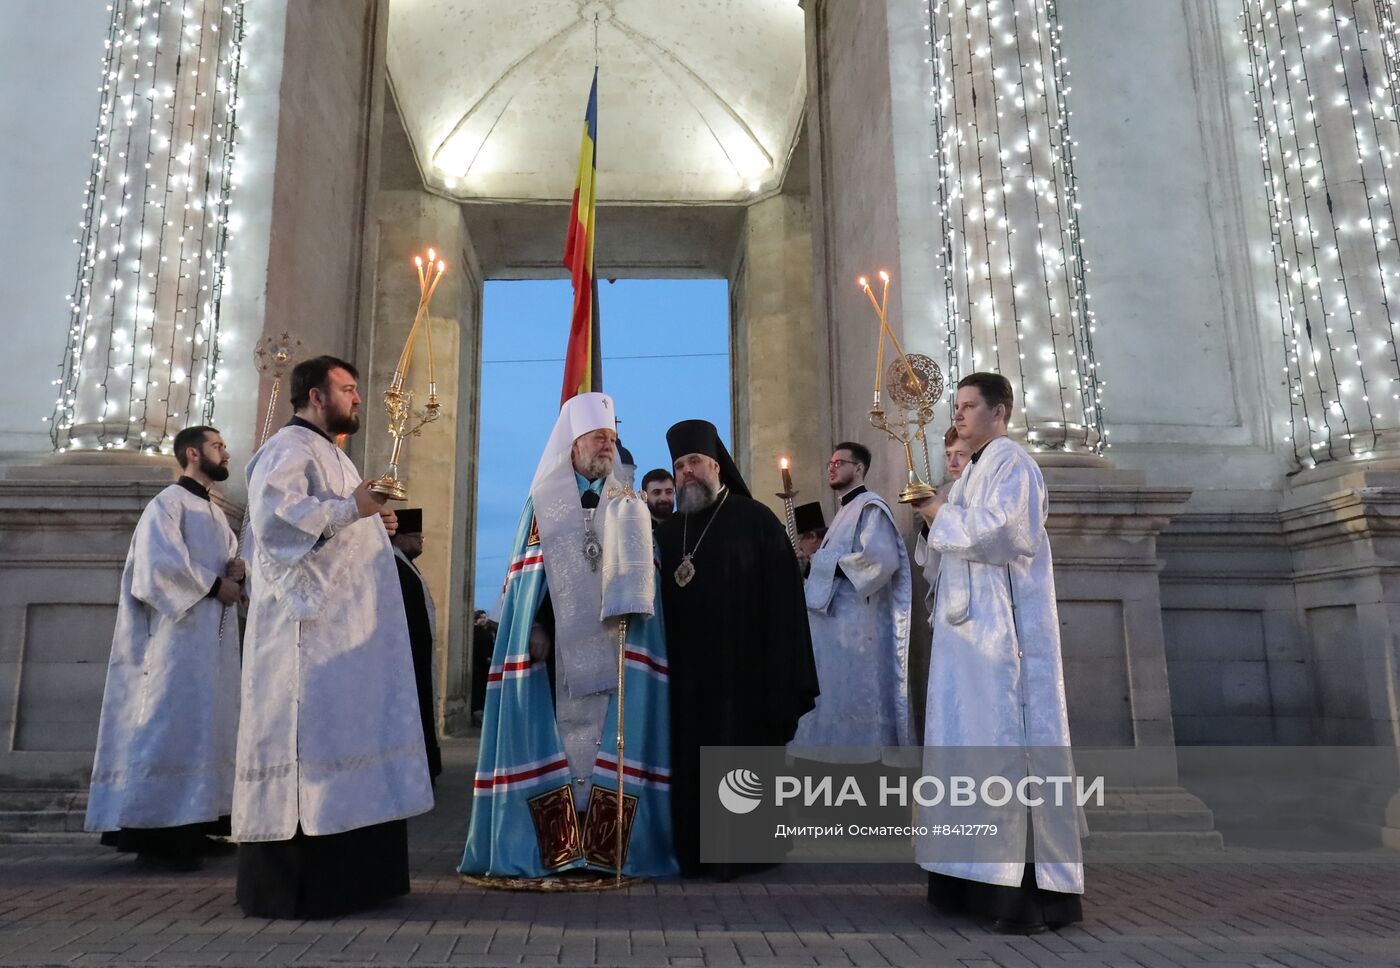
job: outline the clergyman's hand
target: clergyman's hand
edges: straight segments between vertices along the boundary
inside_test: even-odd
[[[356,502],[357,509],[360,517],[364,518],[380,512],[385,506],[388,500],[387,496],[370,490],[372,482],[367,480],[361,482],[355,489],[353,496]]]
[[[239,582],[226,578],[220,578],[216,598],[224,606],[232,606],[237,604],[242,597],[242,586]]]
[[[531,660],[537,662],[547,660],[552,650],[552,644],[548,633],[541,625],[535,624],[531,630],[529,640],[529,652]]]
[[[240,583],[244,582],[246,577],[246,564],[242,558],[232,558],[228,563],[224,577]]]
[[[946,497],[940,492],[936,492],[934,496],[918,502],[912,506],[926,524],[932,525],[938,513],[946,503]]]
[[[397,533],[398,527],[396,512],[388,507],[379,509],[379,514],[386,530],[387,534],[391,537]]]

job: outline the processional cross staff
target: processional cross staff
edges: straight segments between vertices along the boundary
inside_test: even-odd
[[[272,376],[272,382],[256,449],[261,449],[268,439],[280,394],[282,381],[288,370],[296,361],[302,349],[302,342],[285,331],[278,335],[268,335],[258,342],[254,352],[256,369],[263,376]],[[237,537],[235,557],[241,557],[247,542],[247,538],[251,525],[251,507],[246,507]],[[222,609],[219,627],[219,638],[222,639],[229,611],[232,605]]]

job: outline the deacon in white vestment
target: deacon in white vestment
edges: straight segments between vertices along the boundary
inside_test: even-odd
[[[405,614],[389,534],[397,522],[332,438],[359,429],[357,375],[352,365],[329,356],[299,362],[291,376],[291,400],[297,415],[259,450],[249,465],[250,565],[256,589],[245,637],[244,712],[239,733],[232,833],[241,842],[237,899],[246,914],[265,917],[330,917],[362,908],[408,891],[406,818],[431,810],[433,803]]]
[[[1045,525],[1049,505],[1044,481],[1036,462],[1005,434],[1013,397],[1010,383],[998,374],[974,373],[959,382],[954,423],[973,451],[972,463],[949,491],[916,506],[928,525],[927,545],[940,556],[932,620],[933,633],[924,742],[926,748],[981,747],[976,757],[1006,761],[988,773],[1017,770],[1072,772],[1051,552]],[[1081,920],[1084,884],[1080,850],[1083,814],[1076,809],[1052,809],[1048,803],[1029,806],[1016,800],[981,818],[998,824],[1003,835],[989,860],[964,838],[925,837],[916,847],[919,861],[930,873],[929,900],[941,907],[988,917],[999,932],[1034,933]],[[920,809],[921,824],[947,823],[946,804]],[[1005,757],[991,757],[990,747],[1015,748],[1019,752]]]
[[[912,584],[908,555],[887,503],[863,484],[871,457],[869,450],[857,442],[838,443],[828,465],[828,483],[839,497],[840,507],[816,553],[812,555],[804,589],[820,692],[814,708],[803,716],[788,749],[796,756],[816,761],[854,763],[877,761],[882,747],[907,746],[912,744],[908,689],[908,655]]]
[[[221,624],[221,615],[242,596],[243,564],[237,558],[236,538],[221,510],[211,502],[209,487],[228,478],[228,453],[217,430],[202,426],[183,429],[173,442],[182,477],[151,499],[138,521],[124,566],[85,823],[87,831],[104,831],[103,842],[169,867],[192,870],[211,846],[204,835],[223,832],[231,809],[239,703],[239,647],[236,615]]]
[[[925,607],[931,624],[934,610],[934,598],[941,556],[927,545],[928,528],[926,524],[921,530],[916,541],[914,560],[920,567],[926,582],[925,595]],[[971,461],[972,450],[960,436],[956,426],[950,426],[944,435],[945,475],[944,489],[950,489]]]

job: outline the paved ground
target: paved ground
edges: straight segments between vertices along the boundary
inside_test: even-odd
[[[790,865],[773,873],[730,884],[670,881],[645,884],[619,893],[562,896],[489,892],[463,885],[454,873],[465,832],[468,751],[450,748],[437,811],[413,824],[413,894],[370,915],[329,922],[290,922],[244,919],[233,902],[234,859],[221,858],[199,873],[178,876],[141,871],[132,860],[87,843],[0,845],[0,965],[428,965],[707,966],[711,965],[1089,966],[1400,966],[1400,858],[1334,854],[1328,862],[1263,863],[1252,852],[1235,852],[1230,863],[1090,867],[1084,923],[1054,935],[1006,939],[974,923],[942,917],[925,905],[921,872],[907,867]]]

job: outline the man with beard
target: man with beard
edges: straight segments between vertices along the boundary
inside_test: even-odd
[[[713,425],[700,419],[680,422],[666,432],[677,483],[677,513],[657,530],[671,663],[672,799],[677,854],[683,874],[691,877],[707,870],[700,862],[700,749],[705,746],[781,746],[791,740],[801,716],[812,708],[818,691],[800,572],[783,524],[768,508],[753,499]],[[737,864],[721,864],[713,872],[726,881],[739,871]]]
[[[323,356],[298,363],[290,378],[294,418],[260,449],[249,464],[250,569],[256,591],[247,624],[232,833],[240,843],[237,900],[246,915],[277,918],[337,917],[409,891],[405,819],[433,807],[405,615],[389,536],[398,526],[382,495],[373,492],[333,438],[359,430],[357,371],[346,361]]]
[[[407,508],[397,512],[398,529],[390,539],[394,554],[408,627],[417,691],[418,705],[430,775],[434,781],[442,770],[441,754],[435,724],[434,651],[436,620],[435,606],[428,584],[414,563],[424,551],[423,510],[418,508]]]
[[[659,877],[675,873],[670,807],[666,645],[657,600],[653,546],[645,509],[613,475],[617,441],[612,399],[596,391],[573,396],[563,406],[535,474],[513,546],[490,673],[468,835],[458,872],[487,878],[540,879],[571,872],[570,884],[585,882],[586,872],[611,873],[617,869],[617,756],[622,752],[625,772],[622,873]],[[620,616],[630,616],[625,642],[622,719],[625,733],[619,752],[618,645]],[[629,551],[623,568],[619,548]]]
[[[805,594],[821,692],[814,709],[802,718],[790,749],[804,758],[827,762],[864,763],[878,761],[880,748],[911,745],[908,693],[908,645],[912,580],[907,553],[888,504],[864,485],[871,452],[858,442],[837,443],[828,465],[828,482],[840,507],[811,563]]]
[[[652,521],[653,532],[675,512],[675,484],[671,473],[661,468],[656,468],[647,472],[642,479],[642,489]]]
[[[123,572],[85,825],[88,831],[104,831],[102,842],[160,866],[185,870],[198,868],[200,855],[214,847],[205,834],[227,831],[234,783],[234,749],[238,724],[239,645],[237,619],[220,617],[242,597],[243,562],[237,559],[237,541],[221,510],[210,501],[210,487],[228,478],[228,453],[218,431],[205,425],[180,430],[174,441],[175,457],[184,474],[147,504],[137,524]]]

